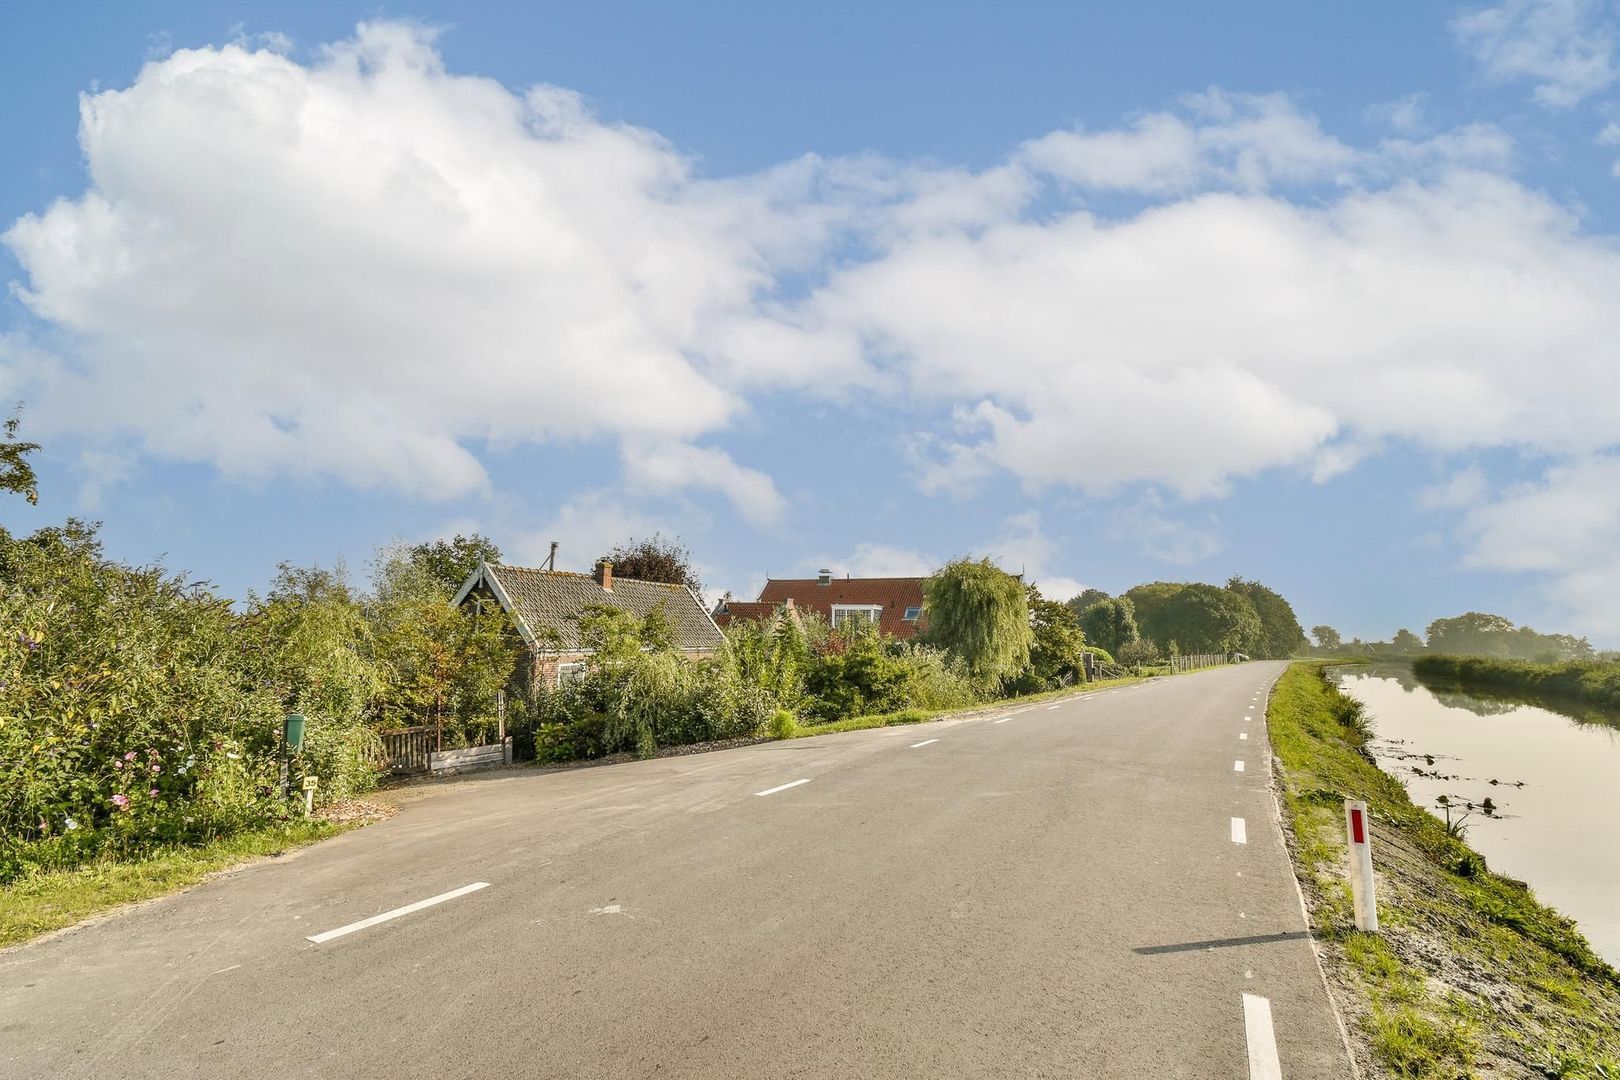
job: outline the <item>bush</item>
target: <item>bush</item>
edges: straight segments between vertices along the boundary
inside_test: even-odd
[[[1149,639],[1139,639],[1122,645],[1117,654],[1119,663],[1134,670],[1159,662],[1161,658],[1160,649]]]
[[[779,739],[789,739],[796,736],[799,729],[793,713],[785,709],[777,709],[769,722],[769,733],[772,738]]]

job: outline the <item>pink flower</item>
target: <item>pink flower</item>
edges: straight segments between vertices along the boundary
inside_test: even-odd
[[[158,788],[151,788],[149,794],[153,798],[157,798],[159,794]]]
[[[136,759],[137,755],[135,751],[129,751],[124,756],[124,760],[128,762],[132,762]]]
[[[120,811],[127,810],[130,802],[128,796],[120,793],[112,796],[111,801]]]
[[[151,770],[153,774],[157,774],[161,772],[161,767],[156,764],[151,765]]]
[[[117,759],[113,759],[112,764],[115,769],[122,769],[124,764],[121,760]]]

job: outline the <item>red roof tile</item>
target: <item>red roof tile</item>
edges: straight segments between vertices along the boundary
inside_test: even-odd
[[[926,577],[903,578],[833,578],[827,585],[820,584],[818,579],[769,579],[761,591],[758,602],[778,605],[791,598],[801,610],[816,612],[831,621],[833,605],[873,605],[882,607],[879,624],[883,632],[898,638],[911,638],[919,632],[919,621],[905,619],[908,609],[921,609],[923,605],[923,588]]]

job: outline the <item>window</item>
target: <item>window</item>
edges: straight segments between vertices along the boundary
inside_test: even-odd
[[[905,621],[911,622],[915,622],[919,620],[922,610],[920,606],[906,607],[903,617]]]
[[[848,624],[861,624],[876,625],[879,621],[882,611],[882,605],[833,604],[831,615],[831,625],[835,628]]]
[[[557,672],[557,680],[559,687],[565,683],[577,681],[585,677],[587,664],[577,661],[558,664]]]

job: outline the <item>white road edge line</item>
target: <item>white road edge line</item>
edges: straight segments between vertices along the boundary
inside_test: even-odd
[[[1277,1048],[1269,999],[1244,992],[1242,999],[1245,1031],[1249,1061],[1249,1080],[1281,1080],[1282,1075]]]
[[[1011,716],[1006,716],[993,721],[994,724],[1001,724],[1006,722],[1011,719]]]
[[[320,944],[447,901],[489,887],[489,882],[475,882],[460,888],[423,900],[341,927],[308,937],[308,941]]]
[[[1245,772],[1245,762],[1240,759],[1234,762],[1234,772]]]
[[[909,748],[919,748],[940,741],[938,738],[932,738],[915,744],[911,744]]]
[[[1230,818],[1231,834],[1231,839],[1233,843],[1246,844],[1247,840],[1246,835],[1246,823],[1245,819],[1237,817]]]
[[[1059,708],[1061,705],[1055,704],[1053,705],[1047,706],[1048,711]]]
[[[767,796],[805,784],[810,782],[809,778],[803,778],[762,791],[754,793],[757,796]]]

